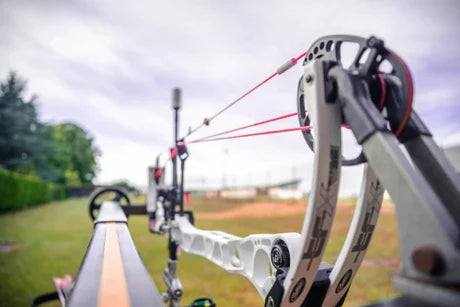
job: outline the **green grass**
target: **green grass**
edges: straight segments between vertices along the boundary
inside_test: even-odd
[[[53,290],[52,277],[68,274],[75,276],[79,268],[92,233],[92,223],[87,214],[87,199],[71,199],[36,207],[19,212],[5,214],[0,216],[0,241],[11,241],[22,242],[17,248],[7,254],[0,254],[0,306],[27,306],[34,296]],[[198,297],[209,296],[216,300],[218,306],[262,306],[262,301],[248,280],[238,275],[231,275],[208,261],[199,257],[183,253],[180,258],[179,276],[185,289],[183,303],[187,303]],[[398,249],[394,216],[390,214],[381,214],[377,229],[366,258],[367,264],[362,267],[354,281],[346,302],[347,307],[380,300],[397,294],[392,288],[390,273],[398,269]],[[294,231],[299,231],[304,217],[300,215],[265,219],[243,218],[236,220],[197,220],[196,226],[203,229],[218,229],[242,236],[254,233],[268,233]],[[135,216],[129,219],[129,228],[141,255],[159,290],[166,290],[160,276],[167,262],[166,242],[165,238],[150,234],[147,229],[147,221],[145,217]],[[343,243],[353,213],[351,209],[337,212],[333,231],[324,260],[333,263]],[[243,201],[192,199],[194,211],[215,211],[228,210],[242,205]]]

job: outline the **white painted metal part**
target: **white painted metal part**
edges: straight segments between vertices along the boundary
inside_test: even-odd
[[[147,189],[146,202],[147,212],[150,213],[154,213],[156,210],[156,197],[157,191],[156,184],[154,176],[155,176],[155,168],[151,166],[148,169],[147,173],[148,179],[148,185]]]
[[[158,191],[157,193],[158,186],[164,186],[165,178],[165,171],[162,172],[159,178],[159,184],[156,183],[155,178],[155,167],[148,167],[148,188],[146,198],[146,202],[147,212],[150,214],[154,214],[155,219],[149,218],[149,226],[150,230],[156,233],[164,234],[167,229],[167,223],[165,219],[164,206],[165,205],[158,200]]]
[[[276,270],[271,261],[271,250],[275,241],[279,239],[283,240],[286,244],[290,253],[290,262],[294,258],[298,246],[300,246],[300,234],[296,233],[266,234],[257,234],[248,236],[244,238],[239,237],[220,231],[207,231],[198,229],[193,226],[185,216],[176,215],[171,227],[171,233],[174,241],[186,252],[204,257],[231,273],[241,274],[251,281],[264,300],[275,281],[275,276]]]
[[[378,218],[383,197],[384,189],[369,165],[364,167],[361,189],[358,201],[346,239],[332,271],[329,277],[331,282],[325,298],[323,302],[323,306],[337,306],[338,303],[349,288],[353,279],[356,274],[369,246]]]
[[[166,234],[166,230],[168,229],[167,225],[167,221],[165,219],[164,207],[162,203],[158,202],[157,203],[157,209],[155,215],[155,224],[153,229],[152,229],[155,233]]]
[[[314,154],[314,162],[312,190],[303,225],[299,249],[291,263],[284,285],[284,293],[281,305],[293,307],[301,304],[307,295],[316,275],[325,249],[332,225],[338,194],[341,163],[341,113],[339,104],[326,104],[322,63],[318,61],[312,61],[305,68],[304,76],[309,76],[309,83],[303,77],[304,95],[313,129],[314,141],[314,152],[319,154]]]

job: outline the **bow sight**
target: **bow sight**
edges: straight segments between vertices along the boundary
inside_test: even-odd
[[[68,303],[72,306],[96,305],[104,299],[104,271],[99,269],[105,262],[104,237],[110,234],[114,225],[118,230],[119,250],[123,257],[121,265],[126,275],[119,277],[127,287],[131,304],[138,306],[162,306],[161,300],[133,245],[127,229],[127,216],[131,214],[148,214],[150,232],[168,236],[169,259],[163,276],[167,289],[162,298],[171,306],[179,306],[183,288],[177,276],[178,247],[186,252],[202,256],[231,273],[241,274],[250,280],[267,306],[341,306],[368,248],[378,217],[385,188],[395,204],[401,255],[401,271],[393,279],[395,288],[401,293],[400,297],[386,301],[384,306],[403,306],[458,305],[460,301],[460,206],[460,177],[433,140],[430,133],[412,108],[413,90],[412,78],[405,62],[379,39],[340,35],[320,38],[308,50],[304,62],[304,73],[298,82],[297,110],[300,125],[313,127],[302,131],[303,137],[314,154],[313,180],[309,202],[301,233],[255,234],[242,238],[219,231],[205,231],[194,227],[193,212],[184,210],[184,178],[185,162],[188,156],[186,141],[178,139],[178,114],[180,107],[180,90],[174,90],[174,145],[167,160],[172,162],[172,185],[165,185],[165,168],[158,162],[148,170],[148,188],[146,205],[131,205],[128,196],[122,191],[111,188],[95,192],[90,203],[90,213],[94,220],[98,210],[93,237]],[[321,262],[331,230],[338,196],[341,166],[365,163],[361,190],[348,234],[335,264]],[[349,128],[363,150],[359,156],[349,160],[342,157],[341,127]],[[349,68],[344,66],[342,45],[347,43],[357,44],[358,49]],[[105,192],[116,192],[114,200],[101,203],[95,200]],[[214,302],[209,299],[194,301],[193,306],[206,303],[213,307]],[[281,73],[297,63],[297,58],[280,69]],[[177,162],[180,162],[180,183],[178,176]],[[384,64],[391,67],[388,71],[382,68]],[[119,206],[123,199],[127,206]]]

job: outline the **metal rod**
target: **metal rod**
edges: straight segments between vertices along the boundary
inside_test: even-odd
[[[177,204],[177,200],[176,193],[178,190],[177,170],[177,155],[175,156],[174,156],[172,160],[173,170],[173,183],[172,183],[174,191],[174,197],[172,197],[171,203],[170,205],[171,219],[174,220],[175,212],[175,208]]]
[[[179,111],[181,107],[181,92],[180,88],[174,88],[173,91],[172,107],[174,111],[174,145],[173,149],[177,147],[178,141],[179,119]],[[175,155],[172,160],[173,170],[173,188],[177,191],[179,187],[178,185],[177,172],[177,155]],[[171,219],[174,220],[177,200],[175,196],[171,206]]]
[[[180,195],[180,215],[183,216],[184,214],[184,176],[185,160],[181,160],[181,170]]]

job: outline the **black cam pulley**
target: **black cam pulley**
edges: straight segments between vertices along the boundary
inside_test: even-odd
[[[383,107],[391,108],[389,119],[391,129],[395,134],[404,133],[404,127],[410,115],[413,91],[411,77],[407,67],[401,59],[389,49],[384,46],[383,41],[374,37],[367,39],[361,37],[345,35],[323,37],[314,42],[308,50],[303,64],[306,65],[312,61],[320,59],[330,67],[338,65],[358,76],[366,83],[372,100],[376,108],[382,111]],[[304,82],[311,82],[302,76],[298,84],[297,103],[298,117],[300,126],[309,126],[311,122],[305,107],[306,103],[304,96]],[[401,83],[398,103],[385,104],[385,79],[397,79]],[[359,46],[349,67],[344,67],[344,57],[343,46],[349,43]],[[327,78],[327,71],[325,71],[326,91],[325,96],[329,103],[336,99],[334,90],[336,85]],[[346,166],[359,164],[366,161],[362,151],[359,156],[352,159],[346,159],[342,157],[342,164]],[[310,130],[306,130],[302,133],[309,147],[313,151],[313,137]],[[347,118],[343,118],[343,124],[348,125]]]

